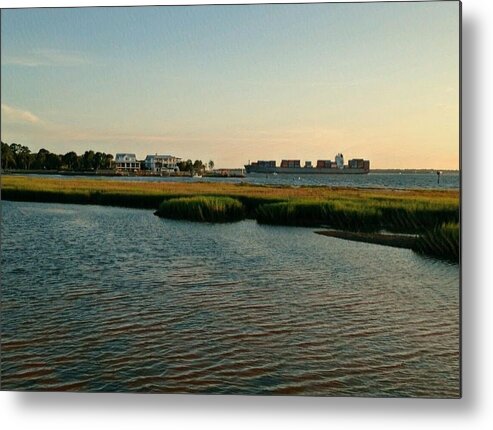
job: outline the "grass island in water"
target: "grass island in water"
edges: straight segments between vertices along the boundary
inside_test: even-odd
[[[373,233],[378,244],[377,236],[382,231],[397,233],[416,234],[416,238],[409,247],[417,252],[454,261],[459,261],[459,190],[409,190],[342,188],[313,186],[300,187],[221,183],[140,182],[84,179],[62,179],[16,176],[3,176],[2,181],[2,198],[9,200],[106,205],[148,209],[157,209],[156,215],[177,219],[207,222],[230,222],[248,218],[256,219],[260,223],[274,225],[322,227],[360,233],[360,240],[370,241]]]

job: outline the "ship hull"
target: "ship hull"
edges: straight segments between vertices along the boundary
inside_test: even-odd
[[[365,169],[351,168],[346,168],[342,169],[336,168],[311,168],[301,167],[297,168],[271,167],[261,167],[257,166],[245,165],[246,174],[250,173],[271,174],[275,173],[278,174],[347,174],[368,174],[369,170]]]

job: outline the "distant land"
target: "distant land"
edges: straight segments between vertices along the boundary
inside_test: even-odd
[[[370,169],[370,173],[391,173],[414,174],[424,174],[435,173],[439,171],[443,174],[452,173],[457,174],[455,173],[460,173],[460,170],[448,169]]]

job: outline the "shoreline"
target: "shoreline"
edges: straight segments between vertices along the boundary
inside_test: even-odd
[[[329,229],[325,230],[320,230],[313,232],[320,235],[352,241],[376,244],[381,245],[399,248],[412,249],[415,247],[416,241],[418,239],[418,235],[403,234],[397,233],[373,233],[357,232],[342,230]]]
[[[0,176],[1,185],[1,198],[5,200],[90,204],[157,209],[164,199],[198,196],[221,196],[239,199],[249,209],[255,209],[262,203],[297,202],[308,201],[313,202],[370,203],[374,204],[380,202],[391,204],[424,204],[428,206],[441,205],[453,205],[459,208],[459,190],[451,189],[416,189],[324,186],[304,185],[300,186],[256,184],[245,182],[230,183],[226,182],[177,182],[95,180],[88,178],[58,179],[60,178],[16,175]]]
[[[183,178],[196,177],[188,172],[178,172],[166,174],[152,174],[148,173],[144,174],[124,174],[113,171],[60,171],[52,170],[48,171],[40,170],[20,170],[16,171],[2,171],[1,176],[42,176],[51,177],[58,176],[75,177],[80,176],[84,177],[113,178],[167,178]],[[245,178],[245,175],[233,174],[222,174],[214,172],[207,172],[198,177],[229,178]]]
[[[14,170],[2,170],[1,175],[44,175],[49,176],[54,175],[81,176],[134,177],[183,177],[192,176],[189,171],[170,173],[165,175],[151,174],[150,173],[144,174],[122,174],[112,170],[88,171],[53,170],[33,170],[18,169]],[[459,175],[461,170],[447,169],[372,169],[365,174],[436,174],[437,171],[440,171],[442,175]],[[206,177],[207,176],[217,177],[226,176],[216,172],[205,172]],[[266,173],[258,173],[254,172],[253,174],[259,175],[263,175]],[[240,168],[229,168],[224,170],[242,169]],[[292,173],[280,173],[281,175]],[[240,175],[236,177],[245,177]],[[316,174],[320,173],[312,173]]]
[[[332,229],[322,234],[345,239],[408,248],[421,253],[458,261],[460,252],[459,241],[460,230],[459,221],[459,190],[418,190],[299,186],[283,186],[257,185],[248,183],[184,182],[96,181],[84,178],[64,179],[17,176],[2,176],[1,198],[5,200],[56,203],[87,204],[158,210],[158,215],[193,221],[211,222],[232,222],[241,218],[254,219],[260,224],[322,228],[327,225]],[[420,235],[418,239],[410,239],[402,234]],[[392,235],[379,233],[388,230]]]
[[[416,193],[424,195],[429,193],[459,197],[460,187],[449,188],[439,187],[404,188],[400,187],[358,186],[354,185],[346,186],[339,185],[309,184],[298,185],[296,184],[258,183],[243,181],[229,182],[213,181],[215,182],[201,181],[202,178],[218,178],[218,176],[211,176],[198,177],[196,181],[191,182],[169,181],[134,181],[125,179],[132,178],[194,178],[188,175],[174,176],[157,176],[145,175],[139,176],[84,174],[60,174],[56,173],[50,174],[34,173],[1,173],[0,182],[9,185],[23,178],[30,181],[45,181],[49,185],[61,180],[55,176],[74,177],[69,179],[63,179],[68,183],[72,181],[78,181],[88,189],[103,188],[99,186],[94,186],[91,178],[112,178],[107,180],[102,179],[96,182],[100,185],[105,185],[104,189],[115,188],[126,188],[112,185],[117,183],[128,185],[127,189],[132,188],[139,189],[147,187],[152,188],[161,187],[165,189],[182,187],[186,188],[201,185],[205,187],[246,187],[268,189],[312,190],[323,191],[374,192],[379,194],[400,193]],[[230,179],[245,179],[240,177],[229,176]],[[71,188],[70,184],[68,187],[57,186],[58,189]],[[120,181],[112,180],[121,177]]]

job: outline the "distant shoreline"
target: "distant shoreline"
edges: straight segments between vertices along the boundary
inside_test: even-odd
[[[158,177],[161,175],[141,174],[129,174],[123,175],[114,171],[77,171],[55,170],[29,170],[17,169],[15,170],[10,170],[2,171],[2,175],[42,175],[51,176],[55,175],[74,176],[87,176],[110,177],[122,177],[122,178],[131,176],[144,177]],[[434,174],[439,171],[443,174],[460,174],[460,170],[409,169],[372,169],[368,174]],[[163,177],[184,177],[193,176],[188,172],[181,172],[178,174],[163,175]],[[227,176],[214,173],[207,173],[203,176],[216,177],[222,177]],[[238,175],[230,175],[230,177],[245,177]]]
[[[432,173],[436,174],[437,171],[439,171],[443,174],[459,174],[461,170],[445,169],[447,170],[437,169],[372,169],[369,173],[392,173],[415,174],[428,174]]]

